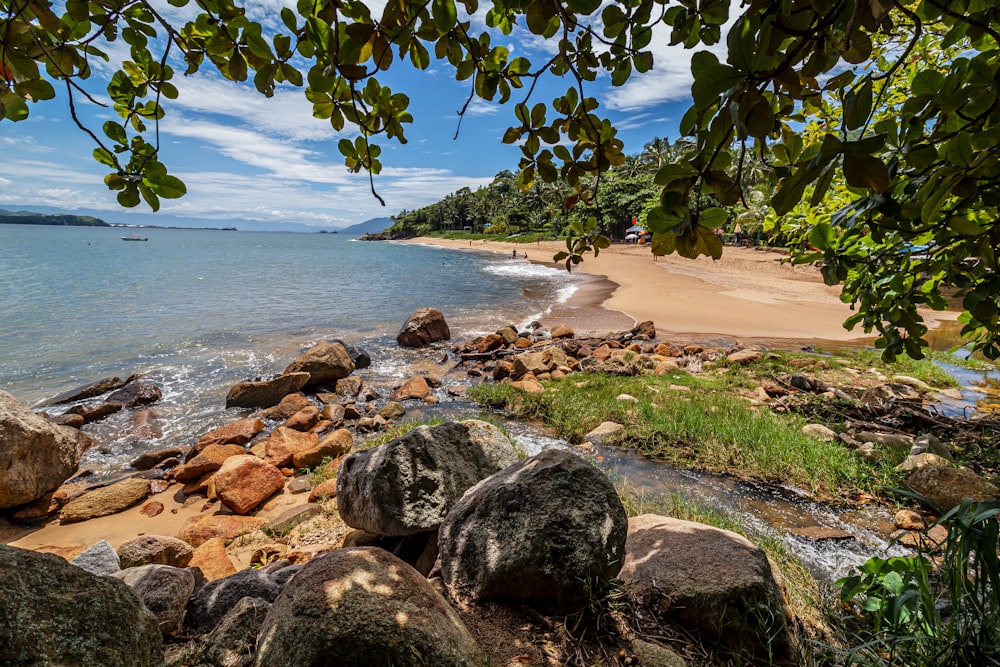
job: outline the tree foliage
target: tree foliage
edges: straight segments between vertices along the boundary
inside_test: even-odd
[[[26,119],[30,104],[54,98],[56,85],[69,94],[70,114],[97,144],[93,156],[110,170],[104,181],[126,207],[184,195],[185,187],[158,160],[157,124],[176,93],[175,68],[189,74],[207,67],[234,81],[249,81],[267,97],[280,85],[302,87],[317,117],[329,120],[349,170],[378,174],[382,167],[379,140],[406,142],[405,127],[412,122],[407,95],[385,86],[382,74],[405,60],[418,69],[450,65],[457,80],[470,82],[470,98],[514,103],[514,122],[502,140],[522,148],[517,179],[521,190],[562,182],[569,187],[562,205],[591,204],[610,170],[627,165],[622,143],[585,85],[603,75],[616,86],[653,67],[652,39],[692,48],[692,105],[680,124],[689,150],[658,163],[659,203],[647,213],[656,252],[719,256],[722,250],[713,231],[733,204],[768,203],[778,217],[794,213],[803,203],[819,212],[796,237],[817,249],[801,253],[801,260],[823,260],[826,281],[844,284],[844,296],[858,311],[847,323],[878,331],[885,354],[920,356],[925,330],[918,307],[943,308],[949,295],[962,301],[966,332],[989,357],[1000,357],[1000,278],[995,251],[1000,235],[995,223],[1000,195],[998,72],[1000,68],[1000,11],[991,0],[746,0],[732,18],[730,0],[495,0],[485,14],[486,30],[472,20],[478,0],[390,0],[378,16],[364,3],[350,0],[305,1],[279,11],[283,30],[267,31],[233,0],[64,0],[0,0],[0,121]],[[122,51],[114,43],[124,43],[129,55],[116,63],[105,92],[118,116],[97,130],[83,126],[74,102],[99,96],[87,87],[94,61]],[[541,62],[513,56],[500,42],[517,27],[556,46]],[[548,103],[532,99],[536,81],[545,74],[567,78],[567,91]],[[602,240],[583,222],[573,226],[573,261]],[[767,177],[763,185],[746,175],[755,163]]]

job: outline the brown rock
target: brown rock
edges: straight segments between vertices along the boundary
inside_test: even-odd
[[[319,421],[319,410],[315,407],[310,405],[295,413],[284,422],[280,426],[294,430],[306,432],[310,431]]]
[[[524,337],[520,337],[514,342],[514,347],[518,349],[526,349],[531,347],[533,343],[530,339]]]
[[[760,360],[761,356],[761,352],[757,350],[749,348],[735,351],[727,355],[727,359],[730,363],[739,364],[743,364],[752,363]]]
[[[244,445],[251,441],[266,425],[262,420],[255,417],[249,417],[225,425],[208,432],[199,437],[198,442],[187,456],[189,460],[210,445]]]
[[[560,324],[553,327],[550,332],[551,339],[572,338],[576,335],[572,328],[565,324]]]
[[[338,342],[321,341],[304,352],[285,369],[285,373],[307,372],[310,377],[306,386],[315,386],[323,384],[335,383],[340,379],[348,377],[355,369],[355,364],[344,345]]]
[[[360,407],[355,404],[350,404],[345,406],[344,407],[344,419],[349,420],[354,420],[359,419],[364,415]]]
[[[53,493],[51,492],[44,495],[40,498],[19,507],[7,515],[10,520],[16,523],[31,523],[46,518],[59,509],[59,506],[53,503]]]
[[[225,541],[231,540],[241,535],[255,531],[267,523],[265,518],[229,515],[201,515],[190,518],[176,537],[195,547],[199,546],[208,540],[214,538],[219,538]]]
[[[158,386],[150,382],[142,381],[134,381],[127,384],[123,387],[110,394],[106,400],[110,403],[117,403],[122,405],[127,408],[133,408],[142,405],[147,405],[159,401],[162,397],[162,391]]]
[[[199,568],[206,579],[210,581],[224,578],[236,573],[237,569],[227,552],[223,539],[216,537],[205,540],[195,549],[188,566]]]
[[[498,333],[493,333],[479,338],[473,341],[473,348],[477,353],[484,354],[495,350],[501,348],[505,345],[505,340],[503,336]]]
[[[331,421],[335,424],[341,421],[345,418],[345,406],[339,403],[330,403],[325,405],[324,405],[320,412],[320,419]]]
[[[319,503],[336,497],[337,478],[331,478],[322,482],[311,490],[308,498],[308,502],[313,503]]]
[[[179,447],[170,447],[150,452],[144,453],[134,459],[129,465],[138,470],[148,470],[153,468],[166,459],[174,457],[179,457],[184,454],[184,450]]]
[[[276,405],[260,412],[257,415],[263,419],[274,420],[286,420],[299,411],[311,405],[308,398],[300,392],[297,392],[286,396]]]
[[[140,513],[149,517],[154,517],[162,513],[164,509],[163,503],[158,501],[153,501],[146,504],[141,508]]]
[[[654,374],[658,376],[666,375],[680,368],[678,363],[674,357],[668,357],[657,364],[654,370]]]
[[[298,391],[304,387],[310,378],[310,374],[303,372],[294,372],[263,380],[247,381],[238,383],[232,387],[227,396],[225,407],[268,408],[278,404],[287,395]]]
[[[54,405],[64,403],[68,403],[95,397],[120,388],[126,384],[126,380],[116,377],[102,379],[87,385],[62,393],[47,401],[45,405]]]
[[[50,417],[51,421],[56,424],[73,428],[78,429],[84,425],[84,420],[81,415],[70,413],[66,413],[64,414]]]
[[[927,528],[927,522],[923,515],[916,511],[905,509],[901,509],[894,516],[894,525],[901,530],[910,531],[921,531]]]
[[[1000,500],[1000,489],[975,473],[963,468],[930,465],[919,468],[912,473],[906,481],[910,490],[927,498],[937,505],[943,511],[947,511],[960,504],[965,497],[978,502]]]
[[[443,315],[439,310],[432,308],[422,308],[416,310],[409,316],[396,337],[397,343],[403,347],[423,347],[435,342],[442,341],[450,339],[450,330]]]
[[[245,454],[246,450],[242,445],[209,445],[193,458],[183,465],[174,469],[171,473],[172,478],[180,482],[189,482],[219,469],[225,460],[232,456]]]
[[[291,464],[295,453],[307,451],[317,447],[319,440],[317,435],[310,433],[305,433],[283,427],[279,427],[270,435],[265,444],[263,460],[278,468],[287,466]]]
[[[192,556],[193,551],[190,545],[183,541],[173,537],[158,535],[143,535],[124,542],[117,550],[122,569],[151,564],[159,564],[182,568],[187,566]]]
[[[206,473],[198,478],[185,482],[181,492],[185,496],[190,496],[196,494],[209,495],[209,488],[211,480],[216,471]]]
[[[527,374],[517,381],[511,383],[512,387],[526,393],[533,394],[544,392],[544,388],[538,380],[531,374]]]
[[[322,510],[315,505],[297,505],[286,510],[277,516],[268,521],[265,527],[265,531],[273,535],[282,535],[287,534],[296,527],[310,519],[320,514]]]
[[[349,398],[353,398],[359,394],[363,386],[363,381],[361,377],[357,376],[349,376],[336,381],[335,390],[337,395]]]
[[[349,429],[339,429],[323,437],[316,447],[308,450],[293,453],[293,466],[298,469],[307,468],[312,468],[320,464],[326,458],[336,459],[343,456],[349,452],[353,446],[353,435]]]
[[[60,513],[60,520],[62,524],[68,524],[117,513],[140,502],[150,494],[150,480],[133,478],[120,481],[111,485],[90,491],[64,505]]]
[[[652,340],[656,337],[656,333],[654,323],[651,321],[645,321],[638,324],[630,330],[633,340]]]
[[[399,401],[411,399],[421,399],[426,397],[430,392],[430,388],[427,382],[423,377],[417,376],[407,381],[400,387],[394,391],[389,400]]]
[[[274,466],[251,455],[229,457],[215,475],[215,486],[217,496],[222,503],[237,515],[245,515],[283,488],[285,479],[281,472]]]
[[[854,539],[854,536],[850,533],[840,529],[816,525],[815,526],[795,527],[789,528],[789,532],[809,540],[816,541],[837,541],[841,540]]]
[[[102,419],[123,409],[123,405],[115,403],[104,403],[96,406],[78,405],[67,410],[67,414],[74,414],[80,416],[83,420],[84,424],[88,424]]]
[[[606,361],[611,355],[611,348],[607,344],[603,344],[598,347],[591,353],[591,357],[600,361]]]

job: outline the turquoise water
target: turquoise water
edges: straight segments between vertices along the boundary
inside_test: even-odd
[[[230,385],[241,380],[280,372],[301,350],[321,339],[339,338],[367,349],[375,361],[371,374],[387,377],[404,373],[408,354],[397,351],[393,337],[412,310],[430,305],[443,311],[455,338],[469,338],[509,323],[524,325],[573,292],[580,278],[559,270],[493,255],[407,244],[358,242],[342,234],[309,234],[157,229],[142,229],[149,242],[122,242],[132,229],[0,225],[0,388],[32,406],[60,392],[105,377],[143,373],[164,388],[164,400],[156,407],[166,433],[153,445],[164,446],[192,436],[224,419],[222,404]],[[124,414],[94,426],[94,434],[118,447],[129,427]],[[152,444],[135,442],[134,449]]]

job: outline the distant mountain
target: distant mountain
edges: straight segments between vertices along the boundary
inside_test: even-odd
[[[391,218],[385,217],[380,217],[372,219],[341,229],[340,233],[356,236],[360,236],[364,234],[380,232],[392,226],[393,222]]]
[[[49,215],[24,211],[12,212],[0,208],[0,224],[56,225],[61,226],[85,226],[110,227],[109,223],[95,217],[64,214],[57,214]]]

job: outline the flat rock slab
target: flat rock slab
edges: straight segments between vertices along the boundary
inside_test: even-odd
[[[60,521],[64,524],[74,523],[117,513],[137,504],[150,495],[151,489],[151,482],[147,479],[132,478],[104,487],[90,491],[68,502],[62,509],[60,513]]]

